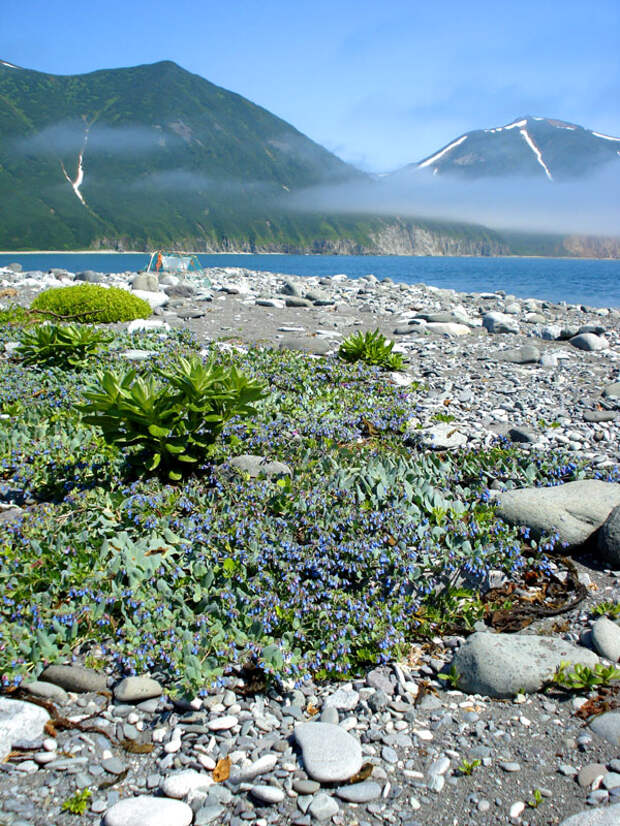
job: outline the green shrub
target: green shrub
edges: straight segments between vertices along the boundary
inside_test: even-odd
[[[342,342],[338,354],[343,360],[350,362],[361,360],[367,364],[381,367],[392,370],[401,370],[403,366],[403,360],[401,354],[393,352],[394,343],[386,339],[377,328],[374,332],[357,333],[350,336]]]
[[[108,288],[98,285],[85,283],[73,286],[49,289],[39,294],[31,304],[31,309],[52,313],[61,318],[87,320],[102,323],[129,321],[139,318],[148,318],[151,314],[150,304],[123,289],[112,287]]]
[[[72,324],[66,325],[42,324],[32,329],[23,331],[20,337],[20,345],[16,352],[25,364],[55,365],[64,368],[81,368],[85,366],[90,358],[97,352],[101,344],[111,341],[112,337],[91,327]]]
[[[7,306],[0,309],[0,327],[9,326],[25,326],[33,323],[32,317],[27,309],[17,304],[12,303]]]
[[[157,371],[168,382],[163,386],[152,377],[142,378],[133,370],[120,374],[108,371],[96,375],[96,384],[84,391],[89,403],[81,406],[85,422],[100,427],[106,442],[122,447],[137,446],[141,448],[146,459],[148,472],[156,470],[175,482],[208,457],[210,448],[226,423],[235,416],[250,416],[256,412],[252,404],[266,397],[263,384],[247,378],[233,366],[227,369],[211,363],[205,365],[199,357],[194,356],[188,359],[179,358],[170,372]]]

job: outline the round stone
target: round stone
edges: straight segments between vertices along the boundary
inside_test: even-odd
[[[238,724],[238,718],[232,715],[227,715],[208,721],[207,726],[211,731],[222,731],[231,729]]]
[[[12,744],[20,743],[22,747],[39,742],[46,724],[50,717],[46,710],[32,703],[0,697],[0,762],[10,753]]]
[[[146,676],[135,676],[123,679],[114,689],[114,696],[117,701],[125,703],[138,702],[160,696],[162,692],[162,688],[158,681]]]
[[[294,729],[294,736],[301,749],[304,765],[310,777],[322,783],[343,782],[349,779],[360,770],[362,763],[362,753],[360,743],[352,736],[339,726],[326,723],[301,723]]]
[[[373,781],[365,781],[343,787],[337,790],[336,795],[341,799],[353,803],[365,803],[379,798],[381,794],[381,786],[377,783]]]
[[[254,798],[264,803],[275,804],[282,802],[285,797],[284,791],[274,786],[264,785],[257,785],[252,787],[251,793]]]
[[[149,796],[140,796],[118,801],[109,809],[104,818],[104,826],[189,826],[193,818],[193,812],[190,806],[181,801]]]
[[[165,778],[160,787],[162,792],[169,798],[182,799],[192,792],[199,789],[205,789],[213,784],[213,780],[210,775],[204,774],[191,769],[171,774]]]

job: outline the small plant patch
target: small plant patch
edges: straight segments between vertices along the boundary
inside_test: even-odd
[[[133,369],[123,373],[108,371],[97,374],[95,382],[85,392],[87,403],[81,406],[85,422],[101,429],[105,442],[122,448],[139,447],[147,472],[158,471],[172,481],[177,481],[207,459],[211,447],[227,422],[234,417],[248,417],[256,414],[254,404],[267,396],[263,383],[246,378],[234,367],[224,368],[211,363],[207,365],[197,356],[188,359],[180,358],[169,371],[160,370],[159,374],[167,383],[158,382],[154,377],[140,378]]]
[[[620,616],[620,603],[609,601],[603,601],[594,606],[591,610],[591,614],[594,616],[606,616],[615,618]]]
[[[553,678],[553,682],[559,686],[571,691],[589,691],[602,686],[607,686],[613,681],[620,680],[620,670],[611,665],[605,666],[599,663],[592,668],[577,664],[570,671],[571,665],[568,663],[561,663]]]
[[[464,758],[457,768],[457,772],[461,775],[466,776],[471,776],[473,772],[476,768],[480,767],[481,763],[481,759],[475,759],[472,761],[468,761]]]
[[[31,304],[31,309],[59,320],[74,320],[104,323],[129,321],[139,318],[148,318],[151,314],[151,308],[147,302],[123,289],[112,287],[107,288],[100,285],[86,283],[67,287],[53,288],[40,293]]]
[[[25,365],[36,364],[44,366],[55,366],[66,369],[71,368],[77,369],[85,367],[88,362],[98,351],[102,345],[110,342],[112,337],[92,327],[72,324],[58,325],[45,323],[21,332],[20,345],[16,352]]]
[[[74,814],[81,815],[85,813],[92,795],[91,789],[86,788],[79,791],[63,802],[61,810]]]
[[[394,343],[388,340],[377,328],[374,332],[358,333],[352,335],[345,339],[340,346],[338,353],[341,359],[349,362],[362,361],[369,365],[377,366],[395,371],[403,369],[403,359],[401,353],[393,353]]]

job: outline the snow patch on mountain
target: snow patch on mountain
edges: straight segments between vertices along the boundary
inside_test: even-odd
[[[609,136],[601,133],[595,132],[593,131],[591,134],[597,137],[602,139],[611,141],[620,142],[620,138],[616,137]]]
[[[543,168],[547,177],[550,181],[554,180],[548,168],[543,159],[540,149],[538,148],[525,127],[519,129],[520,133],[528,145],[534,153],[538,162]]]
[[[10,68],[19,69],[19,67],[11,63],[6,61],[0,60],[0,65],[2,65]]]
[[[423,168],[428,166],[438,160],[448,152],[454,148],[461,144],[467,139],[468,135],[465,135],[455,141],[436,154],[432,156],[418,165],[419,168]]]
[[[61,160],[61,168],[66,179],[71,186],[76,196],[85,207],[86,203],[80,189],[84,179],[84,169],[83,160],[88,140],[88,134],[89,130],[87,126],[81,150],[78,157],[77,172],[75,180],[72,180],[66,170],[64,165]]]

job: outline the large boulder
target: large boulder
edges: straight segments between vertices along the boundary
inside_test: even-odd
[[[562,821],[561,826],[617,826],[620,822],[620,804],[615,804],[609,807],[594,809],[591,808],[577,813]]]
[[[453,658],[452,664],[459,675],[458,688],[469,693],[498,698],[511,698],[522,692],[531,693],[540,691],[546,682],[552,678],[558,666],[564,662],[594,667],[598,662],[598,656],[589,650],[556,638],[530,635],[476,632],[462,645]]]
[[[550,487],[526,488],[496,493],[497,515],[510,524],[528,526],[535,536],[545,533],[559,532],[560,541],[570,548],[575,548],[583,544],[607,519],[612,510],[620,504],[620,484],[603,482],[599,480],[579,480],[562,485]]]
[[[615,506],[599,531],[598,538],[598,548],[603,559],[609,563],[615,569],[620,568],[620,506]]]
[[[50,718],[48,712],[39,706],[31,703],[0,697],[0,762],[6,758],[14,745],[23,748],[31,748],[39,741],[44,732],[44,727]]]
[[[490,333],[519,333],[519,325],[515,318],[509,315],[496,311],[492,311],[485,314],[482,319],[483,325]]]

